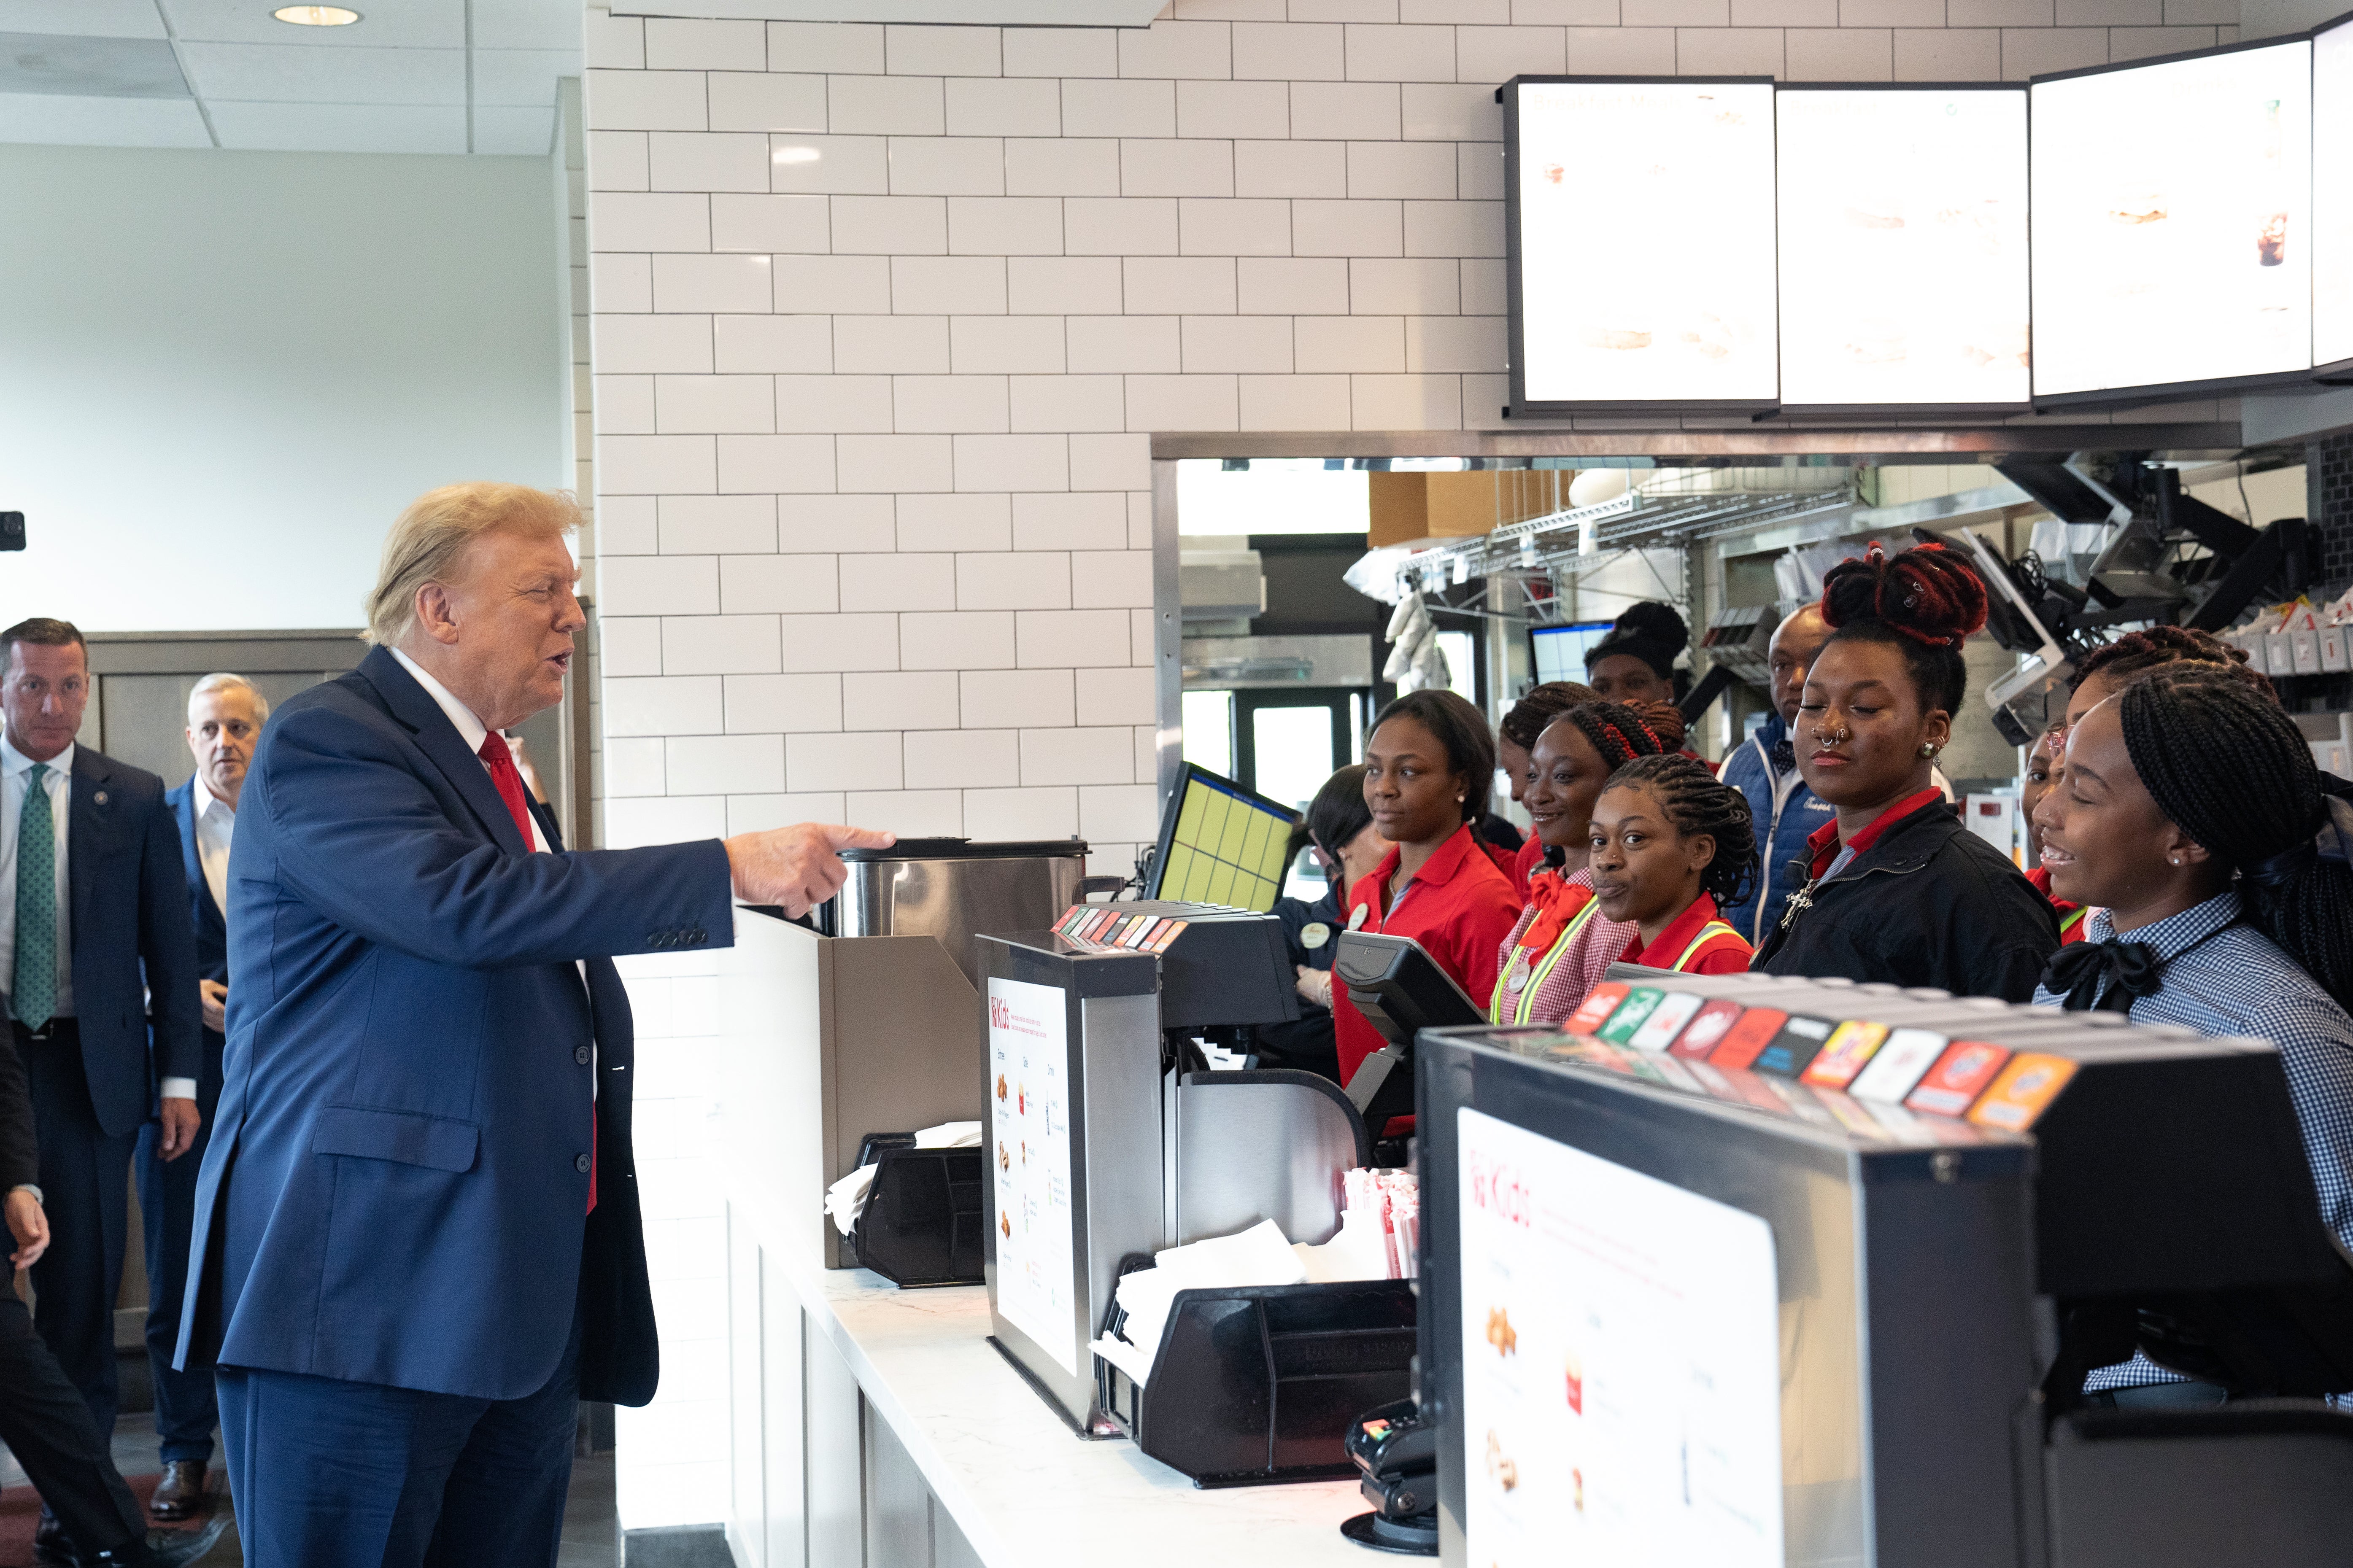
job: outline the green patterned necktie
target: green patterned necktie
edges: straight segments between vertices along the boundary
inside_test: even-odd
[[[57,1001],[57,900],[54,821],[45,782],[48,768],[36,763],[28,772],[17,843],[16,888],[15,973],[10,994],[16,1017],[28,1028],[37,1030],[49,1020]]]

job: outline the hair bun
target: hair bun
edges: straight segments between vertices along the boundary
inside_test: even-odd
[[[1921,643],[1955,648],[1986,624],[1989,605],[1986,586],[1966,559],[1936,543],[1908,547],[1892,558],[1876,543],[1861,559],[1850,558],[1825,574],[1820,609],[1826,622],[1835,629],[1862,621],[1876,620]]]
[[[1690,636],[1687,623],[1671,605],[1659,602],[1639,602],[1630,606],[1616,618],[1609,637],[1613,639],[1640,639],[1670,647],[1674,653],[1680,653],[1689,647]]]

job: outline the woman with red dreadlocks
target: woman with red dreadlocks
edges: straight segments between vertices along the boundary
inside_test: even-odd
[[[1795,889],[1768,921],[1753,968],[1774,973],[1940,987],[1957,993],[2027,1001],[2060,937],[2052,906],[2004,856],[1966,830],[1930,778],[1966,691],[1962,643],[1987,619],[1986,588],[1962,558],[1934,544],[1887,556],[1878,547],[1827,574],[1821,608],[1832,632],[1804,681],[1794,737],[1797,765],[1807,784],[1835,810],[1834,821],[1817,831],[1786,880]]]
[[[1529,878],[1529,902],[1501,949],[1499,972],[1490,1004],[1490,1018],[1497,1023],[1558,1023],[1566,1020],[1640,931],[1632,921],[1613,921],[1601,916],[1588,868],[1594,808],[1611,774],[1633,758],[1662,755],[1667,748],[1632,709],[1598,700],[1571,708],[1543,729],[1532,749],[1524,799],[1546,858]]]

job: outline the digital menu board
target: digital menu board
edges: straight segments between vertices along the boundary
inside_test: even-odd
[[[2065,75],[2031,84],[2032,380],[2036,400],[2153,386],[2186,385],[2307,371],[2312,362],[2312,45],[2303,38],[2144,65]]]
[[[2022,89],[1785,89],[1778,99],[1781,401],[1786,405],[2023,405],[2030,398],[2026,92]]]
[[[1525,408],[1638,404],[1770,406],[1778,395],[1774,240],[1774,90],[1770,81],[1518,79],[1507,95],[1515,175],[1511,191],[1514,402]]]
[[[2313,359],[2315,364],[2353,366],[2353,17],[2315,33],[2312,47],[2313,104]]]

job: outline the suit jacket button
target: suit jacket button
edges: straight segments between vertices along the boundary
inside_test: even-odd
[[[592,1164],[591,1156],[586,1152],[576,1155],[574,1163],[575,1171],[585,1175],[590,1172]]]
[[[592,1051],[590,1047],[584,1045],[576,1047],[574,1053],[574,1059],[580,1065],[587,1065],[592,1059]]]

